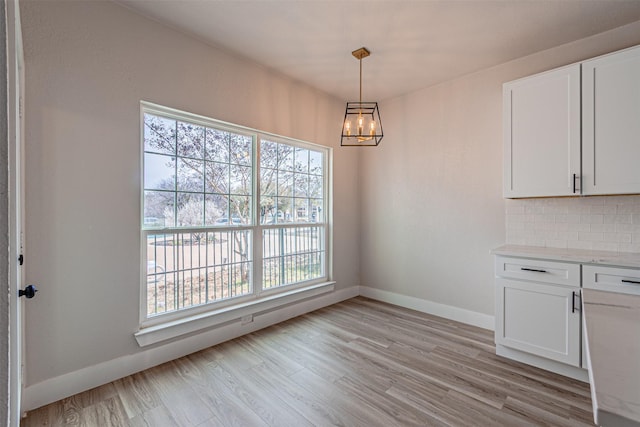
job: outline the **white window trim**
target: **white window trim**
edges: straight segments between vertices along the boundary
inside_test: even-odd
[[[141,101],[140,116],[141,131],[140,138],[144,135],[144,114],[148,113],[166,116],[179,120],[186,120],[207,126],[211,125],[232,131],[252,134],[258,136],[253,145],[254,166],[259,164],[259,146],[263,138],[277,142],[292,143],[296,146],[325,152],[324,169],[324,188],[323,203],[326,217],[322,225],[324,229],[325,273],[324,277],[309,281],[271,289],[262,289],[262,267],[256,267],[256,260],[261,258],[262,231],[271,226],[264,226],[259,223],[260,190],[259,183],[259,167],[253,167],[253,182],[252,213],[253,225],[249,227],[253,230],[253,278],[254,293],[237,299],[225,300],[187,308],[147,318],[146,295],[146,287],[142,285],[146,280],[146,270],[142,264],[145,254],[141,243],[141,271],[139,284],[140,292],[140,329],[133,335],[141,347],[150,345],[235,321],[241,321],[243,317],[274,310],[285,305],[334,291],[333,270],[333,235],[332,231],[333,213],[332,193],[333,183],[333,152],[332,148],[229,123],[143,101]],[[144,172],[144,144],[141,144],[140,169]],[[145,192],[141,191],[141,208]],[[305,225],[293,223],[285,226]],[[157,232],[165,232],[169,229],[161,229]],[[170,231],[180,232],[179,228]]]
[[[134,334],[139,346],[143,347],[224,324],[232,322],[242,322],[242,318],[246,316],[253,316],[257,314],[274,310],[285,305],[334,291],[335,282],[330,281],[310,286],[289,290],[252,301],[212,310],[206,312],[144,328]]]

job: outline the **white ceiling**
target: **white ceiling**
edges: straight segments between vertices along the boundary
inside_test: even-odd
[[[640,0],[373,0],[367,1],[303,0],[115,0],[140,13],[214,45],[248,58],[331,94],[343,100],[356,100],[358,96],[358,62],[350,52],[365,45],[371,52],[371,56],[363,60],[363,100],[380,100],[406,93],[555,46],[596,34],[640,19]]]

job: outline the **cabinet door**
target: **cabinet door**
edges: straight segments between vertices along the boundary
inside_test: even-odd
[[[565,196],[579,193],[580,159],[580,64],[575,64],[504,84],[503,90],[503,130],[504,154],[503,195],[508,198],[552,196]]]
[[[640,47],[636,47],[583,62],[583,195],[640,193]]]
[[[543,357],[579,367],[581,363],[580,340],[580,307],[578,297],[575,298],[575,311],[574,307],[574,292],[579,296],[580,290],[545,284],[497,278],[496,283],[496,343]]]

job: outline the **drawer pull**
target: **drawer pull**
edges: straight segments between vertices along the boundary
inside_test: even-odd
[[[625,279],[621,280],[621,282],[623,283],[640,284],[640,281],[626,280]]]
[[[547,273],[547,271],[545,270],[540,269],[536,269],[521,267],[521,270],[524,271],[536,272],[543,273]]]

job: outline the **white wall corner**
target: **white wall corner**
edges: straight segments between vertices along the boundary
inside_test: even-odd
[[[364,286],[360,286],[360,295],[369,298],[422,312],[467,324],[490,330],[495,330],[495,320],[494,316],[489,315],[439,303],[427,300]]]
[[[91,389],[118,379],[201,350],[284,321],[339,302],[358,296],[360,288],[356,285],[312,298],[255,316],[253,322],[243,325],[240,320],[208,331],[160,346],[148,349],[55,377],[26,387],[23,393],[23,411],[29,411],[84,391]]]

